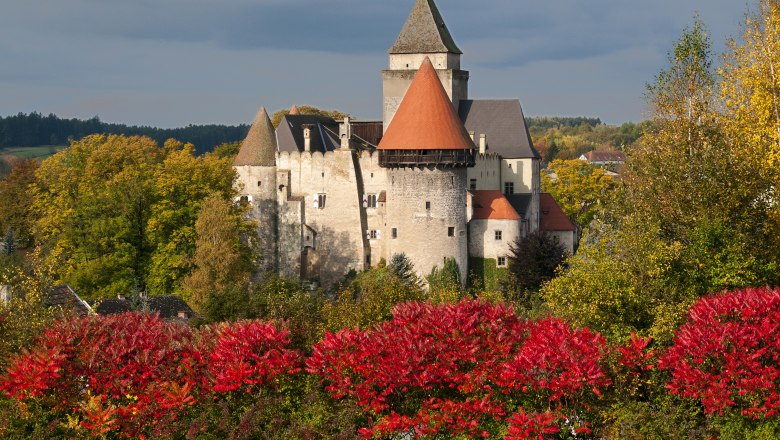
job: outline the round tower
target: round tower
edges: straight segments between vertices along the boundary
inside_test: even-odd
[[[420,275],[427,275],[434,266],[442,267],[445,258],[454,258],[459,267],[462,281],[466,280],[468,258],[467,247],[466,168],[474,165],[475,145],[454,110],[451,102],[430,60],[426,57],[413,79],[410,86],[378,147],[379,153],[379,165],[388,169],[387,220],[386,226],[390,231],[389,255],[403,252],[409,257]]]
[[[234,167],[238,175],[236,184],[240,202],[249,206],[248,217],[257,222],[257,230],[262,252],[260,265],[257,269],[258,273],[272,272],[276,273],[278,269],[278,236],[277,227],[278,221],[276,163],[277,142],[274,128],[264,107],[261,107],[234,161]]]

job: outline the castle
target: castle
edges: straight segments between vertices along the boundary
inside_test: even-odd
[[[549,195],[539,193],[540,156],[532,145],[519,100],[471,100],[468,95],[469,72],[461,69],[461,52],[447,28],[433,0],[417,0],[390,52],[388,69],[382,71],[383,97],[383,118],[382,122],[336,121],[327,117],[300,114],[294,105],[275,130],[265,110],[261,108],[235,160],[240,199],[249,205],[249,216],[258,222],[258,234],[264,250],[261,270],[329,285],[341,279],[351,269],[362,270],[404,252],[422,277],[451,257],[457,262],[463,280],[467,279],[469,259],[493,259],[498,267],[506,265],[510,242],[540,228],[557,236],[571,251],[574,228]]]

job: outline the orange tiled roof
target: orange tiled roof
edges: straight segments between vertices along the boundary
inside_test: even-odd
[[[496,190],[472,190],[473,197],[472,201],[474,209],[473,216],[474,219],[489,219],[512,220],[520,220],[521,217],[501,192]]]
[[[475,149],[474,144],[460,119],[454,110],[452,103],[446,93],[430,60],[426,58],[416,74],[396,113],[390,123],[378,147],[384,150],[460,150]]]
[[[541,212],[540,227],[541,231],[573,231],[576,229],[574,225],[562,210],[554,199],[550,193],[540,193],[540,208]]]
[[[290,115],[300,115],[300,111],[296,105],[292,105],[288,113]]]

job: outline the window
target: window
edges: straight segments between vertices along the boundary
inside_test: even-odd
[[[509,195],[514,194],[514,183],[512,182],[505,182],[504,187],[504,193],[505,195]]]
[[[431,208],[431,203],[430,201],[426,201],[425,204],[425,208],[426,210],[430,210]]]
[[[477,188],[477,179],[470,179],[470,183],[469,186],[470,190],[476,190]]]
[[[257,181],[257,186],[260,187],[261,187],[261,183],[263,183],[261,181]]]
[[[366,200],[365,207],[368,208],[376,208],[377,206],[377,195],[375,194],[369,194],[366,196]]]
[[[391,238],[396,239],[397,237],[397,228],[392,228],[391,231]]]
[[[495,235],[495,240],[502,240],[502,231],[500,230],[495,230],[494,237]]]
[[[448,231],[447,235],[451,237],[453,237],[455,234],[455,228],[453,227],[448,227]]]
[[[326,199],[326,194],[318,194],[315,203],[315,208],[321,209],[325,209]]]
[[[500,267],[505,267],[506,265],[506,257],[498,257],[497,260],[497,266]]]
[[[381,237],[381,235],[379,231],[377,230],[368,230],[366,236],[367,239],[372,240],[380,239]]]

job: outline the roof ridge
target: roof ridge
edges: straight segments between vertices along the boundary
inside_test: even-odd
[[[455,43],[436,5],[434,0],[416,0],[412,9],[393,46],[388,50],[389,54],[438,53],[443,53],[463,54]]]

